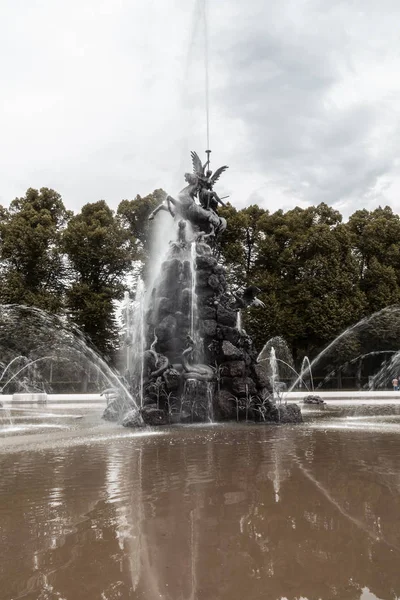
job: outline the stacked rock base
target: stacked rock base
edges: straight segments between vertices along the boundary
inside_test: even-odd
[[[274,401],[269,379],[263,365],[257,362],[257,355],[250,338],[245,332],[238,329],[238,312],[237,299],[228,293],[225,269],[216,260],[208,243],[204,241],[193,242],[196,252],[181,234],[177,242],[172,243],[170,251],[163,264],[159,278],[151,292],[151,297],[146,316],[146,346],[141,367],[143,385],[142,394],[137,394],[137,404],[142,408],[136,409],[131,406],[125,413],[122,424],[128,426],[219,421],[298,422],[302,420],[299,406],[277,406]],[[116,414],[108,408],[106,418]]]

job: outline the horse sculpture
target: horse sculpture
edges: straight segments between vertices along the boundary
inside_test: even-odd
[[[225,231],[227,224],[225,219],[221,217],[211,208],[206,208],[196,203],[196,195],[202,196],[206,183],[206,181],[199,171],[198,162],[201,163],[196,153],[192,152],[192,157],[194,170],[194,174],[188,173],[185,174],[185,179],[188,185],[180,191],[176,199],[168,195],[162,203],[149,215],[149,220],[153,220],[157,213],[161,211],[166,211],[170,213],[173,218],[177,217],[182,218],[190,222],[194,231],[200,231],[199,237],[209,237],[217,235]],[[228,167],[222,167],[218,169],[213,177],[213,182],[217,180],[222,171]],[[210,187],[209,179],[206,186]]]

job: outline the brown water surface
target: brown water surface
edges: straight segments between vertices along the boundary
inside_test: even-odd
[[[294,427],[238,425],[170,428],[144,435],[97,422],[97,413],[75,426],[65,417],[47,418],[48,430],[0,438],[0,600],[105,600],[130,599],[199,600],[362,599],[394,599],[400,595],[400,435],[399,406],[381,407],[362,410],[352,408],[309,411],[306,424]],[[17,422],[35,422],[32,415]],[[64,423],[58,430],[50,427]]]

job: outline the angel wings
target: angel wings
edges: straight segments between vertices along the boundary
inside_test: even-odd
[[[211,171],[205,172],[206,167],[208,166],[208,161],[203,165],[197,153],[191,150],[191,155],[193,168],[193,172],[198,178],[203,180],[207,180],[211,188],[216,183],[223,172],[229,168],[226,165],[219,168],[212,174]]]

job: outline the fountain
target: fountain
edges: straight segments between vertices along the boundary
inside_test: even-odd
[[[241,331],[242,333],[242,318],[241,311],[240,308],[237,312],[237,316],[236,327],[240,333]]]
[[[277,391],[277,383],[279,379],[279,373],[275,349],[272,345],[270,352],[269,362],[270,366],[271,374],[271,382],[273,398],[275,399],[278,395]]]
[[[314,385],[311,367],[310,361],[308,357],[309,356],[304,356],[301,367],[300,372],[300,379],[299,386],[301,387],[302,384],[307,374],[309,374],[310,383],[310,387],[308,388],[314,391]]]
[[[38,359],[30,361],[23,355],[18,355],[8,362],[0,376],[0,393],[3,394],[7,386],[22,372],[31,366],[42,360],[53,357],[42,357]],[[47,394],[44,392],[22,392],[22,393],[13,393],[13,400],[17,401],[45,402],[47,398]],[[10,377],[8,379],[5,383],[2,383],[5,375],[14,364],[22,360],[26,363],[26,364]]]
[[[288,392],[292,392],[305,379],[309,379],[311,388],[320,389],[336,375],[338,379],[337,388],[342,389],[341,379],[342,373],[351,368],[357,372],[351,376],[353,380],[351,387],[355,384],[358,389],[378,389],[391,388],[391,379],[400,374],[400,353],[395,349],[399,342],[398,326],[400,315],[400,305],[392,305],[363,318],[343,331],[315,356],[311,361],[306,357],[304,357],[299,376],[290,385]],[[368,365],[368,377],[364,376],[366,381],[363,387],[361,380],[361,369],[365,360],[377,358]],[[259,356],[263,361],[269,349],[271,341],[268,341]],[[317,375],[319,381],[318,385],[313,386]],[[378,359],[379,355],[384,357],[383,362]],[[389,355],[393,357],[387,362]]]
[[[142,376],[129,372],[129,385],[141,411],[132,410],[124,417],[123,425],[137,425],[138,412],[148,424],[225,420],[243,418],[267,421],[301,421],[300,410],[294,404],[286,416],[279,415],[273,400],[273,386],[266,375],[263,365],[257,364],[257,356],[251,339],[241,327],[241,312],[250,306],[265,306],[256,296],[261,291],[253,285],[235,294],[229,293],[224,266],[220,265],[214,255],[216,237],[225,230],[227,223],[218,213],[218,205],[222,202],[213,187],[227,167],[221,167],[213,173],[209,169],[209,152],[207,162],[203,165],[198,155],[192,151],[193,173],[185,173],[187,185],[175,198],[168,195],[149,217],[152,221],[158,213],[169,213],[176,223],[175,238],[171,240],[161,261],[157,256],[158,270],[151,264],[152,281],[148,284],[143,303],[144,311],[136,305],[131,323],[136,319],[135,332],[140,332],[141,344],[137,339],[133,346],[140,355]],[[246,410],[237,411],[239,406],[246,406]],[[131,343],[134,333],[126,338]]]
[[[288,345],[286,341],[283,337],[279,336],[274,336],[268,340],[259,354],[257,358],[258,362],[262,361],[270,358],[271,348],[273,347],[275,351],[276,356],[281,360],[286,362],[292,367],[294,366],[292,354]]]
[[[117,388],[125,406],[135,405],[130,392],[124,385],[120,377],[95,351],[77,328],[68,324],[65,318],[50,314],[39,309],[16,305],[1,305],[0,310],[0,345],[3,357],[7,357],[8,361],[1,374],[0,390],[13,395],[15,400],[44,401],[46,394],[57,391],[53,386],[54,371],[63,368],[62,379],[64,383],[67,373],[81,384],[86,372],[96,373],[95,389],[99,391],[107,386]],[[73,387],[69,392],[76,392]],[[30,396],[20,396],[26,393]]]
[[[294,376],[299,377],[294,367],[294,363],[292,353],[285,339],[280,336],[274,336],[267,341],[258,356],[257,361],[265,370],[266,368],[270,377],[270,371],[269,371],[272,347],[273,349],[277,360],[280,364],[279,375],[278,379],[281,391],[285,390],[285,386],[290,385],[294,379]]]

